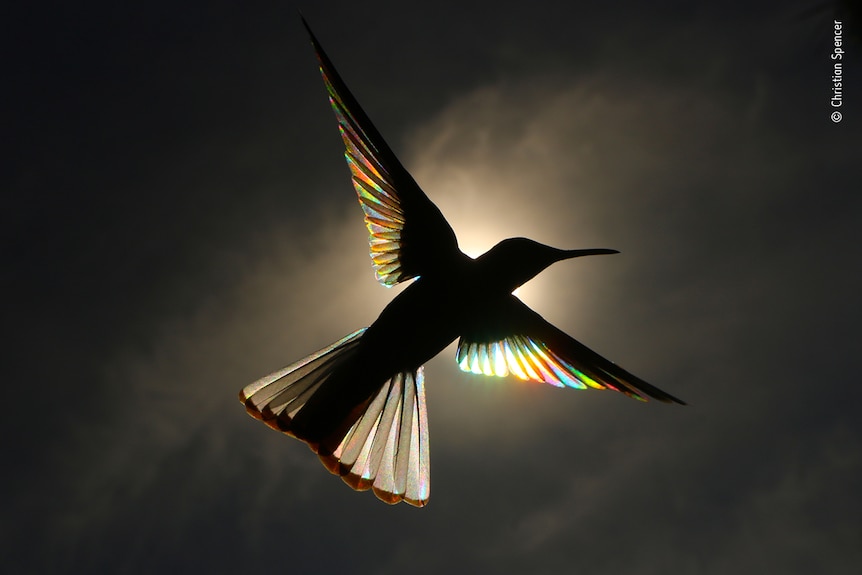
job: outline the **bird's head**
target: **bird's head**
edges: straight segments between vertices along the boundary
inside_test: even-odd
[[[500,242],[487,252],[477,259],[483,276],[495,285],[504,286],[509,294],[555,262],[576,257],[592,255],[615,254],[619,251],[611,249],[596,249],[564,250],[545,245],[526,238],[510,238]]]

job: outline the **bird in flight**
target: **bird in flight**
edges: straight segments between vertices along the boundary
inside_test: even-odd
[[[505,239],[474,260],[459,249],[454,230],[406,170],[354,98],[304,19],[345,148],[345,155],[369,233],[370,252],[377,280],[386,287],[412,280],[369,327],[357,330],[318,352],[258,380],[242,389],[239,397],[249,414],[272,428],[305,442],[331,471],[356,490],[372,489],[378,498],[391,504],[401,501],[420,507],[427,503],[430,492],[428,427],[422,366],[459,337],[456,360],[461,370],[487,376],[514,376],[560,387],[611,389],[645,402],[648,397],[672,404],[684,402],[638,378],[562,332],[520,301],[512,292],[555,262],[583,256],[619,253],[610,249],[562,250],[523,238]]]

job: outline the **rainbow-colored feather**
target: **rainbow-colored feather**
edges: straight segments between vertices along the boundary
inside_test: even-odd
[[[460,341],[457,352],[457,362],[462,371],[482,375],[504,377],[512,374],[522,380],[530,380],[547,383],[559,387],[606,389],[607,386],[596,381],[558,356],[545,345],[528,337],[514,335],[501,341],[482,343]]]
[[[405,217],[391,177],[379,159],[380,154],[369,137],[363,130],[338,93],[322,64],[320,68],[329,96],[329,100],[338,122],[341,136],[345,146],[345,157],[351,171],[353,184],[365,216],[366,225],[369,231],[370,252],[377,280],[387,288],[412,277],[403,273],[400,258]]]

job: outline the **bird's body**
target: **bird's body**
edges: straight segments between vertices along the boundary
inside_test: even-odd
[[[542,246],[520,237],[514,245],[510,239],[475,260],[463,253],[449,264],[446,275],[423,276],[417,279],[387,305],[376,320],[363,334],[354,356],[334,373],[315,396],[323,399],[332,388],[332,396],[344,399],[343,409],[333,408],[334,401],[328,398],[307,404],[300,416],[292,421],[293,434],[313,444],[320,445],[320,452],[331,452],[338,444],[344,422],[354,423],[347,413],[378,390],[392,374],[416,371],[461,335],[476,332],[477,327],[488,323],[488,315],[511,297],[511,292],[524,282],[511,287],[504,276],[518,260],[520,244]],[[340,373],[345,373],[352,381],[347,385],[342,385]],[[601,253],[614,253],[602,249]]]
[[[456,301],[458,291],[450,282],[421,278],[415,281],[391,301],[361,337],[354,355],[335,372],[315,395],[316,402],[309,402],[292,424],[293,434],[309,443],[319,445],[318,453],[329,454],[335,449],[346,431],[343,427],[354,423],[356,414],[350,416],[351,411],[365,402],[395,373],[415,372],[459,336],[461,322]],[[342,384],[342,375],[350,382]]]
[[[514,290],[556,261],[583,256],[618,253],[609,249],[562,250],[520,237],[504,240],[475,260],[459,251],[454,231],[396,158],[341,79],[309,29],[346,149],[346,156],[370,234],[371,252],[378,280],[386,286],[412,279],[413,283],[393,299],[371,326],[349,335],[319,352],[246,386],[239,395],[250,414],[276,429],[303,440],[320,456],[326,466],[356,489],[372,488],[383,501],[424,505],[428,498],[428,439],[422,366],[459,337],[458,362],[461,369],[478,374],[502,376],[510,374],[562,387],[614,389],[643,401],[649,396],[664,402],[683,403],[610,362],[551,325],[512,295]]]

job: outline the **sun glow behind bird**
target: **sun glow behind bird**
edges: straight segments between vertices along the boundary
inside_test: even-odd
[[[496,85],[480,87],[451,101],[445,108],[410,131],[405,143],[405,159],[417,181],[424,187],[457,232],[459,248],[471,257],[478,257],[507,236],[522,235],[553,245],[592,245],[604,243],[619,249],[608,226],[618,220],[618,213],[608,222],[595,217],[608,205],[600,191],[608,188],[607,158],[595,158],[596,142],[607,136],[599,119],[607,117],[610,104],[595,94],[604,89],[590,86],[593,81],[552,91],[527,89],[522,86]],[[596,290],[607,270],[622,270],[634,263],[627,260],[605,261],[601,258],[587,258],[575,268],[551,268],[513,292],[521,299],[547,313],[567,316],[586,330],[576,307],[587,303],[573,298],[584,290]],[[619,129],[629,131],[630,125]]]
[[[447,147],[423,147],[425,140],[443,138],[456,148],[475,131],[482,131],[482,125],[472,125],[468,120],[457,130],[448,125],[455,120],[445,112],[417,131],[407,144],[413,153],[408,157],[417,179],[431,196],[458,235],[458,247],[471,258],[476,258],[513,233],[557,245],[585,245],[597,241],[589,226],[573,223],[571,214],[561,214],[554,209],[556,196],[562,196],[569,182],[556,182],[537,165],[523,159],[501,157],[501,154],[475,152],[469,158],[447,153]],[[576,270],[551,269],[513,291],[518,298],[541,310],[577,314],[570,299],[579,283],[571,283],[572,278],[581,279]],[[570,281],[562,291],[552,278],[553,274],[560,274]],[[606,264],[589,258],[578,265],[595,267]],[[543,194],[525,192],[525,190],[541,190]],[[518,149],[517,142],[513,142],[511,148]]]

